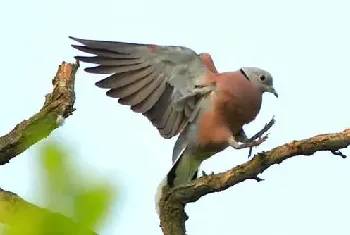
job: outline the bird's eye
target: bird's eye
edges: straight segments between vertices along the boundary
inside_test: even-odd
[[[260,80],[263,81],[267,78],[263,75],[260,75]]]

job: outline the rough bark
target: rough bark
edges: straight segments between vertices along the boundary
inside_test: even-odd
[[[75,79],[75,74],[79,66],[78,62],[74,63],[75,64],[63,62],[59,67],[55,77],[52,82],[54,88],[52,92],[46,95],[44,104],[39,112],[28,119],[23,121],[17,125],[14,129],[4,136],[0,137],[0,165],[3,165],[7,163],[13,158],[24,151],[31,146],[50,135],[52,131],[59,127],[66,118],[71,115],[74,110],[73,106],[75,101],[74,83]]]
[[[207,194],[222,191],[248,179],[261,180],[258,175],[273,165],[281,163],[285,160],[300,155],[311,155],[319,151],[328,151],[333,154],[346,158],[339,150],[350,146],[350,129],[347,129],[342,132],[330,134],[324,134],[298,141],[294,141],[275,148],[269,151],[256,154],[252,159],[245,163],[223,173],[210,175],[203,177],[184,185],[171,189],[164,188],[163,192],[163,196],[160,201],[160,216],[162,232],[166,235],[181,235],[186,234],[185,222],[188,218],[184,210],[187,203],[194,202]],[[13,158],[24,151],[28,148],[49,135],[54,130],[59,127],[66,118],[71,115],[74,110],[73,106],[75,101],[74,84],[75,78],[75,74],[79,66],[78,62],[73,64],[64,62],[60,65],[53,82],[53,92],[47,95],[44,105],[39,112],[27,120],[24,120],[5,136],[0,137],[0,165],[6,164]],[[0,189],[0,223],[12,225],[9,218],[17,214],[23,214],[23,211],[30,210],[45,217],[58,216],[63,223],[75,226],[74,222],[61,214],[53,213],[45,209],[40,208],[25,201],[13,193]],[[88,230],[88,233],[95,234],[94,232]]]
[[[160,209],[160,216],[162,232],[166,235],[182,235],[186,234],[185,227],[185,222],[188,218],[184,210],[187,203],[194,202],[200,198],[210,193],[222,191],[237,184],[249,179],[257,180],[258,182],[263,180],[257,176],[273,165],[282,163],[284,160],[301,155],[312,155],[317,152],[322,151],[328,151],[332,154],[345,158],[346,156],[338,150],[350,146],[350,129],[346,129],[340,133],[323,134],[299,141],[294,141],[274,148],[269,151],[256,154],[252,159],[245,163],[237,166],[223,173],[210,175],[203,177],[184,185],[171,189],[164,188],[161,200],[159,205]]]
[[[0,166],[8,163],[11,159],[20,154],[33,145],[51,134],[51,132],[60,126],[66,118],[72,114],[74,110],[75,94],[74,89],[75,75],[80,64],[76,61],[75,63],[69,63],[63,62],[59,67],[55,76],[52,81],[53,87],[53,91],[46,95],[44,104],[40,111],[28,119],[23,121],[7,134],[0,138]],[[51,212],[46,209],[38,207],[24,200],[14,193],[0,189],[0,222],[10,226],[16,224],[16,217],[26,214],[47,220],[53,219],[61,225],[57,229],[70,227],[76,229],[81,234],[96,234],[96,233],[79,225],[67,217],[61,214]]]

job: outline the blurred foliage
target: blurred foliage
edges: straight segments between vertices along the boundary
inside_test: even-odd
[[[53,211],[57,211],[69,216],[72,220],[55,213],[51,213],[36,209],[30,209],[21,208],[21,213],[16,215],[11,218],[10,228],[4,233],[7,235],[24,235],[72,234],[76,235],[85,234],[92,234],[86,231],[99,229],[103,226],[116,195],[112,186],[100,179],[93,178],[92,172],[79,172],[76,165],[72,165],[69,154],[65,151],[63,147],[53,143],[45,143],[40,152],[40,177],[38,182],[39,186],[39,198],[47,208]]]

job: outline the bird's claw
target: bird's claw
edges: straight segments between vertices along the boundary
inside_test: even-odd
[[[260,144],[267,140],[269,136],[269,134],[265,134],[267,135],[258,138],[257,142],[261,143]]]
[[[270,134],[266,134],[265,136],[261,136],[266,132],[276,123],[274,115],[271,120],[258,132],[249,139],[251,141],[253,141],[257,139],[259,140],[256,140],[261,142],[260,144],[268,139],[268,135]],[[249,151],[248,158],[250,158],[252,154],[253,147],[255,147],[256,146],[251,146],[250,148],[249,146]]]
[[[212,172],[208,174],[204,171],[202,169],[202,176],[206,177],[204,176],[210,176],[215,174],[212,170]]]
[[[268,137],[268,135],[264,135],[266,136],[258,137],[257,139],[253,140],[249,140],[243,143],[239,143],[233,138],[232,137],[229,141],[229,145],[234,148],[237,149],[250,148],[255,147],[259,145],[265,141]]]
[[[267,123],[265,124],[263,128],[250,138],[249,140],[255,140],[259,138],[266,132],[275,124],[275,120],[274,115],[271,120]]]
[[[266,141],[268,138],[269,134],[265,134],[267,135],[259,137],[258,138],[257,140],[253,140],[252,142],[256,142],[258,144],[250,146],[249,149],[248,158],[250,158],[252,154],[253,147],[255,147]]]
[[[250,149],[249,152],[248,158],[251,156],[252,152],[252,148],[257,146],[259,145],[268,139],[268,135],[267,133],[264,137],[263,135],[275,124],[275,119],[273,116],[272,118],[267,124],[266,123],[262,129],[250,138],[248,139],[245,138],[244,142],[241,144],[239,144],[235,138],[236,137],[232,137],[228,140],[229,146],[230,146],[236,149],[248,148]]]
[[[266,134],[266,135],[258,137],[258,138],[254,140],[250,140],[252,141],[245,143],[249,146],[246,147],[250,147],[250,148],[259,146],[261,144],[264,142],[268,139],[268,134]]]

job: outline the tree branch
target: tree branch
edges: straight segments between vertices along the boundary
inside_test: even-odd
[[[19,123],[14,129],[4,136],[0,137],[0,165],[6,164],[13,158],[44,138],[50,135],[52,131],[59,127],[67,117],[71,115],[74,110],[73,106],[75,101],[75,94],[74,89],[75,75],[79,66],[78,60],[74,64],[64,62],[60,65],[52,82],[53,86],[53,91],[45,96],[45,101],[43,106],[39,112],[30,118]],[[81,226],[62,214],[50,212],[49,210],[38,207],[22,199],[14,193],[0,189],[0,223],[16,226],[20,218],[29,219],[28,217],[40,218],[44,221],[55,221],[59,226],[48,228],[58,230],[66,228],[70,228],[75,229],[83,234],[97,234],[90,230]]]
[[[228,171],[219,174],[209,175],[198,179],[187,184],[176,187],[172,189],[164,188],[159,205],[160,209],[160,218],[162,230],[165,235],[182,235],[186,234],[185,229],[185,223],[187,216],[184,210],[186,203],[195,202],[201,197],[210,193],[222,191],[247,179],[262,180],[257,176],[273,165],[282,163],[285,160],[300,155],[312,155],[319,151],[329,151],[333,154],[344,158],[347,157],[338,150],[350,146],[350,129],[345,129],[343,132],[328,134],[323,134],[299,141],[295,141],[276,147],[269,151],[256,154],[252,159],[245,163],[237,166]]]
[[[50,212],[49,210],[36,206],[24,200],[20,197],[14,193],[4,190],[0,188],[0,222],[7,225],[15,227],[21,218],[26,220],[35,218],[42,221],[44,227],[46,222],[55,221],[56,226],[50,226],[48,229],[52,232],[65,232],[63,231],[59,231],[69,228],[74,228],[81,234],[86,234],[97,235],[96,233],[83,227],[69,219],[69,218],[61,214],[57,213]]]
[[[13,158],[34,144],[50,135],[50,133],[61,125],[65,118],[71,115],[74,110],[73,106],[75,101],[74,84],[75,78],[75,74],[80,64],[76,61],[75,64],[63,62],[59,67],[55,77],[52,82],[54,88],[52,93],[46,95],[45,103],[39,112],[27,120],[25,120],[20,123],[10,132],[0,138],[0,165],[3,165],[7,163]]]

